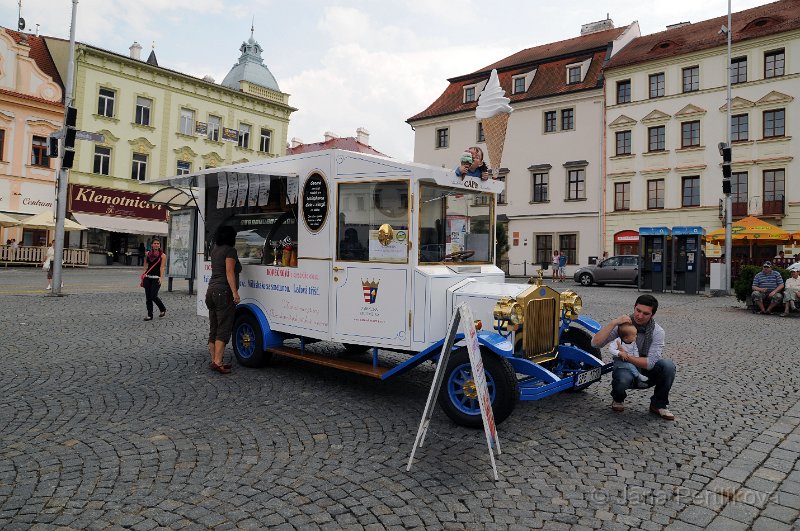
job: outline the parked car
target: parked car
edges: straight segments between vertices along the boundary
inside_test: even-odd
[[[638,281],[639,269],[639,255],[622,255],[610,257],[605,260],[594,265],[583,266],[576,271],[573,276],[574,280],[584,286],[589,286],[593,284],[602,285],[608,283],[631,284],[636,285]]]

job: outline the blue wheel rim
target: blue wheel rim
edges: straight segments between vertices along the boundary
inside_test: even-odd
[[[461,412],[467,415],[480,415],[480,407],[477,395],[474,392],[474,381],[472,378],[472,369],[470,363],[465,363],[455,368],[451,371],[446,383],[448,394],[452,404]],[[491,402],[494,403],[496,392],[496,385],[490,372],[484,370],[488,390]]]
[[[249,359],[254,355],[256,347],[256,338],[254,329],[249,323],[243,323],[236,329],[235,340],[238,354],[244,359]]]

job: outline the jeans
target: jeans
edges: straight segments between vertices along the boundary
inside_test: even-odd
[[[161,312],[166,311],[166,307],[158,296],[158,294],[160,287],[159,279],[145,278],[143,282],[146,295],[146,304],[148,316],[153,318],[153,303],[155,302]]]
[[[653,395],[650,402],[651,406],[658,409],[665,408],[669,405],[669,393],[674,381],[676,369],[674,363],[668,359],[660,359],[651,370],[642,369],[641,373],[648,377],[647,387],[655,387]],[[619,402],[623,402],[627,396],[626,390],[633,388],[635,383],[633,373],[624,368],[617,368],[615,365],[612,375],[612,389],[611,394],[614,401]]]

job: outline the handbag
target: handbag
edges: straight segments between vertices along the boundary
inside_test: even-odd
[[[50,269],[50,260],[48,259],[43,263],[43,267],[42,265],[44,271],[49,271]]]
[[[144,280],[147,275],[152,271],[155,266],[160,264],[163,257],[163,255],[161,255],[160,257],[159,255],[159,260],[152,265],[146,272],[141,274],[140,281],[140,287],[143,287]]]

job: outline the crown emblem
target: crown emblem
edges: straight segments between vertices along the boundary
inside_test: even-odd
[[[374,304],[376,300],[378,291],[379,281],[371,281],[362,279],[362,286],[363,290],[364,302],[370,304]]]

